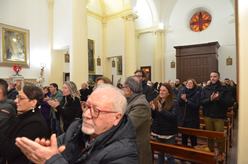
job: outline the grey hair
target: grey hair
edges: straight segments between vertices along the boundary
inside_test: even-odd
[[[85,81],[80,85],[85,84],[88,89],[88,83]]]
[[[95,89],[93,92],[93,93],[99,90],[107,88],[112,90],[112,91],[116,92],[116,95],[114,95],[108,99],[113,99],[113,106],[114,110],[115,110],[122,113],[123,114],[124,114],[126,109],[127,103],[126,99],[124,95],[124,92],[118,88],[110,84],[99,84]]]
[[[76,84],[74,82],[70,81],[66,81],[65,83],[70,91],[71,92],[71,96],[73,99],[74,101],[76,96],[78,98],[80,99],[80,97],[78,93]]]
[[[15,82],[13,81],[8,81],[10,85],[11,85],[15,86]]]
[[[135,93],[139,93],[143,91],[142,82],[135,76],[130,76],[128,77],[127,77],[124,83],[125,85],[129,87],[131,91]]]

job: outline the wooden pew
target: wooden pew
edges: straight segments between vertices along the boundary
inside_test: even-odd
[[[227,163],[227,153],[228,153],[226,148],[227,148],[226,144],[228,143],[228,138],[226,133],[224,132],[209,131],[207,130],[195,129],[182,127],[178,127],[178,133],[189,135],[197,136],[199,138],[207,138],[222,139],[224,141],[223,144],[223,150],[220,150],[221,153],[219,155],[219,162],[221,163],[225,163],[225,160]]]
[[[227,112],[227,118],[229,118],[230,122],[229,129],[230,133],[229,138],[230,143],[229,146],[232,147],[233,134],[234,122],[234,113],[232,112]],[[203,113],[200,109],[199,114],[200,114],[200,118],[203,118]]]
[[[185,160],[187,161],[200,163],[205,164],[213,163],[213,164],[218,162],[218,153],[214,152],[209,152],[198,150],[191,148],[180,146],[163,143],[158,142],[151,140],[150,141],[152,152],[153,156],[154,155],[154,151],[157,151],[165,153],[173,154],[176,157],[174,158]]]

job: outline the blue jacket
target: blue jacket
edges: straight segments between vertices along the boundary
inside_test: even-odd
[[[179,106],[177,100],[174,100],[174,107],[173,105],[171,111],[166,111],[168,110],[164,109],[165,105],[165,101],[162,105],[162,110],[159,112],[157,107],[155,110],[150,109],[152,110],[152,119],[153,117],[152,126],[152,132],[161,135],[172,135],[177,134],[178,127],[177,123],[177,119],[179,110]]]
[[[185,122],[193,121],[195,120],[199,120],[199,116],[200,98],[200,92],[193,88],[194,89],[189,89],[185,88],[181,90],[180,90],[178,94],[177,98],[180,108],[178,119],[178,126],[182,126],[182,123]],[[181,94],[186,94],[186,96],[187,102],[181,99]]]

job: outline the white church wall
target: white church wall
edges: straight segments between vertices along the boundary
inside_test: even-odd
[[[151,13],[151,10],[148,4],[143,0],[137,0],[137,3],[135,9],[137,10],[137,14],[139,17],[136,21],[136,29],[140,29],[147,28],[151,27],[153,25],[153,21]]]
[[[153,72],[153,38],[153,34],[151,33],[144,33],[146,34],[141,34],[139,37],[139,68],[143,66],[151,66],[151,72]],[[151,80],[153,81],[153,73],[152,74]],[[135,73],[135,70],[134,71]]]
[[[29,0],[21,0],[23,1],[15,0],[0,0],[0,21],[1,23],[30,30],[30,68],[23,68],[19,73],[27,79],[32,79],[40,77],[40,69],[41,71],[40,63],[45,61],[46,65],[44,72],[44,77],[46,80],[45,84],[48,83],[50,68],[50,61],[51,63],[49,48],[49,10],[47,1],[41,0],[35,0],[37,1]],[[0,78],[7,78],[10,76],[15,74],[12,67],[0,67]]]
[[[123,56],[125,51],[124,42],[125,29],[124,20],[121,18],[117,18],[115,19],[110,20],[107,22],[106,31],[106,47],[107,57],[110,57]]]
[[[112,75],[114,76],[113,83],[116,84],[118,79],[121,78],[121,82],[123,83],[125,78],[124,76],[125,72],[124,68],[125,58],[124,60],[125,49],[124,44],[125,46],[124,39],[125,33],[125,29],[124,20],[121,18],[117,18],[115,19],[110,20],[107,22],[106,31],[106,49],[107,57],[110,58],[115,58],[115,61],[117,56],[122,56],[123,67],[122,72],[123,70],[122,75],[117,75],[117,73],[116,69],[112,68]],[[117,66],[117,61],[116,64]]]
[[[53,49],[57,50],[61,50],[69,48],[70,43],[71,45],[72,33],[71,35],[72,27],[72,1],[70,0],[55,0],[54,3],[53,23]]]
[[[99,20],[89,16],[87,16],[88,30],[88,39],[94,40],[95,42],[95,54],[96,74],[103,74],[103,41],[102,34],[103,36],[102,29],[102,22]],[[101,66],[97,66],[97,58],[100,57],[101,61]]]
[[[168,61],[165,61],[165,67],[170,64],[172,56],[176,54],[176,50],[173,48],[174,46],[196,44],[218,41],[221,47],[219,50],[219,70],[221,74],[230,77],[236,81],[236,64],[233,59],[233,66],[225,66],[226,59],[229,55],[234,59],[236,54],[235,53],[235,31],[234,10],[232,5],[229,1],[223,0],[218,0],[218,2],[214,0],[203,1],[187,0],[189,1],[178,0],[171,14],[168,27],[166,27],[165,48],[165,60],[168,59]],[[191,17],[199,8],[204,9],[209,12],[212,16],[212,21],[209,27],[205,30],[201,32],[194,32],[190,30],[189,23]],[[165,80],[173,78],[174,80],[176,76],[176,69],[165,69]],[[226,71],[232,69],[232,71]],[[174,50],[174,54],[172,53]]]

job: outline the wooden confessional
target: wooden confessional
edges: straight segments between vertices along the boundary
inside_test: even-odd
[[[176,52],[176,71],[177,75],[176,76],[181,82],[185,81],[189,78],[191,78],[195,79],[197,83],[204,82],[208,81],[210,78],[210,73],[213,71],[218,71],[218,49],[220,46],[218,42],[211,42],[209,43],[200,44],[181,46],[175,46]]]

